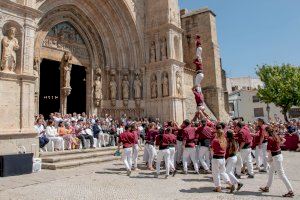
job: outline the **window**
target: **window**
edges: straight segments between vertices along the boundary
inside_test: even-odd
[[[234,113],[234,103],[229,103],[229,111],[233,111]]]
[[[262,108],[254,108],[254,117],[264,117],[264,109]]]
[[[253,103],[258,103],[260,101],[259,97],[255,96],[251,97],[253,98]]]

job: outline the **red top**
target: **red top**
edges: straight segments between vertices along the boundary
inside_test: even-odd
[[[163,149],[168,148],[172,141],[172,137],[171,134],[161,134],[163,135],[158,135],[155,140],[155,144],[158,146],[159,146],[160,149]]]
[[[225,158],[226,148],[224,149],[222,149],[219,141],[217,138],[214,138],[211,144],[211,147],[213,151],[213,155],[220,156],[224,156]]]
[[[281,150],[280,146],[280,142],[277,142],[274,137],[271,137],[271,135],[268,139],[267,150],[271,151],[272,152],[277,152]]]
[[[212,137],[213,139],[212,134],[213,136],[212,131],[210,127],[206,125],[206,126],[203,127],[203,126],[198,127],[196,131],[196,134],[200,135],[198,137],[199,140],[209,139],[212,139]]]
[[[247,126],[245,126],[238,132],[237,136],[239,145],[241,145],[242,142],[251,146],[252,138],[251,133]]]
[[[196,71],[201,70],[203,70],[203,66],[201,62],[198,58],[196,58],[193,63],[196,65]]]
[[[150,144],[154,145],[155,138],[158,134],[158,131],[156,130],[149,130],[148,132],[147,130],[146,137],[146,142]]]
[[[267,126],[265,125],[263,125],[259,127],[258,136],[260,140],[263,136],[263,141],[266,140],[268,140],[268,137],[265,129],[266,129]],[[261,143],[258,143],[258,145],[261,145]]]
[[[170,139],[171,139],[170,143],[171,141],[170,146],[172,146],[172,147],[176,145],[177,143],[176,135],[172,134],[170,134]]]
[[[193,91],[195,98],[195,99],[197,106],[202,106],[204,102],[204,97],[202,92],[197,92],[195,88]]]
[[[177,136],[177,140],[179,141],[183,141],[183,131],[184,133],[183,129],[178,129]]]
[[[121,133],[119,137],[119,143],[120,141],[123,145],[123,148],[129,148],[133,146],[135,142],[135,134],[131,132],[127,131],[126,131],[122,133]]]
[[[190,126],[189,124],[189,126],[183,129],[183,141],[186,141],[185,146],[188,148],[193,148],[195,147],[196,137],[195,128]]]

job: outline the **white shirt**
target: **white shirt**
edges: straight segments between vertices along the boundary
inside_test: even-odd
[[[44,125],[40,124],[42,125],[35,125],[34,128],[39,135],[39,136],[43,136],[44,134],[44,129],[45,131]]]
[[[53,126],[47,126],[46,129],[46,136],[49,137],[54,137],[58,136],[57,129]]]
[[[85,129],[84,133],[89,135],[93,136],[93,133],[91,129],[90,128],[86,128],[88,129]]]
[[[202,60],[202,47],[198,46],[200,47],[197,47],[196,52],[196,56],[201,62]]]
[[[117,128],[117,135],[119,135],[124,132],[124,130],[121,126],[120,128]]]

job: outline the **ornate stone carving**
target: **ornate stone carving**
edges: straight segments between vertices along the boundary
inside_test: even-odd
[[[117,89],[117,84],[115,80],[115,75],[111,75],[111,80],[109,84],[110,93],[110,97],[112,105],[115,106],[116,101]]]
[[[70,88],[71,88],[70,86],[71,72],[72,68],[72,64],[70,63],[72,59],[72,56],[70,52],[68,51],[67,50],[64,54],[61,64],[61,68],[63,71],[63,87]]]
[[[167,43],[166,38],[163,38],[161,41],[160,48],[161,56],[162,61],[163,60],[167,59]]]
[[[40,58],[37,56],[35,56],[34,59],[33,64],[34,62],[33,67],[33,72],[34,76],[38,77],[39,76],[39,72],[37,71],[39,71],[40,63]]]
[[[43,42],[43,46],[49,48],[51,48],[62,51],[68,51],[72,52],[73,55],[80,58],[87,59],[89,58],[88,52],[84,42],[82,38],[75,28],[69,23],[67,22],[62,22],[53,27],[49,32]]]
[[[177,71],[176,74],[176,90],[178,95],[181,96],[182,96],[182,77],[179,71]]]
[[[122,82],[122,92],[124,105],[127,106],[128,104],[129,94],[130,88],[130,84],[128,80],[128,75],[126,74],[125,73],[124,78]]]
[[[156,61],[156,47],[155,42],[153,42],[151,43],[150,52],[150,62],[152,63]]]
[[[142,89],[142,85],[139,75],[139,74],[138,72],[135,76],[134,85],[134,98],[137,100],[142,98],[142,91],[141,93]]]
[[[8,29],[7,36],[3,36],[2,43],[1,69],[3,72],[14,73],[15,73],[16,63],[16,51],[20,48],[18,42],[17,38],[15,37],[16,29],[15,27],[11,27]]]
[[[162,91],[163,97],[165,97],[169,96],[169,82],[168,75],[167,73],[163,73],[162,82]]]
[[[151,98],[157,98],[157,80],[156,75],[152,75],[150,84],[151,86]]]
[[[96,106],[100,106],[100,103],[102,99],[102,87],[101,76],[97,76],[94,84],[94,94],[95,102]]]

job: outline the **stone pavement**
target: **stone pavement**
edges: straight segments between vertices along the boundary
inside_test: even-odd
[[[211,179],[211,175],[196,175],[192,174],[186,175],[180,174],[165,180],[162,175],[159,179],[153,178],[153,173],[143,170],[137,172],[133,172],[130,178],[125,175],[121,161],[110,163],[84,166],[76,168],[51,171],[44,170],[39,173],[14,177],[0,178],[0,200],[34,200],[38,199],[45,200],[92,200],[97,199],[101,200],[120,199],[124,200],[128,199],[132,200],[139,199],[181,199],[208,199],[212,200],[217,199],[235,199],[239,200],[248,199],[282,199],[280,196],[286,192],[285,186],[276,176],[272,187],[270,193],[264,194],[258,191],[258,187],[266,184],[267,174],[257,174],[255,179],[242,179],[244,186],[240,191],[233,194],[224,193],[218,194],[212,192],[213,186]],[[292,184],[296,193],[295,199],[300,199],[299,193],[300,185],[299,167],[300,161],[300,154],[295,152],[284,152],[284,165],[286,173]]]

